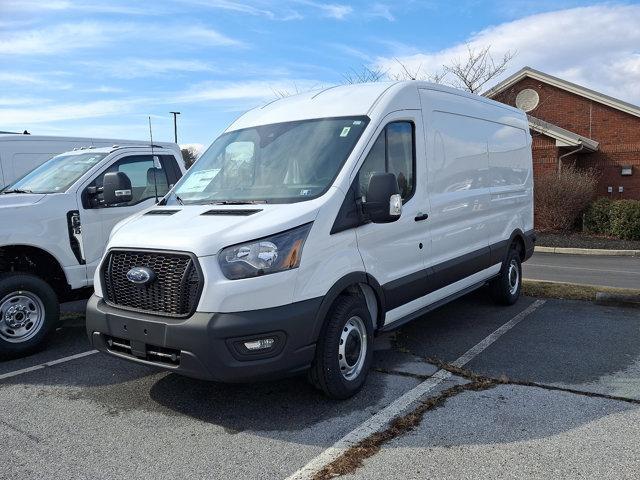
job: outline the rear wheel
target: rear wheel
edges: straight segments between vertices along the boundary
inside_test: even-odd
[[[371,365],[373,350],[373,331],[372,322],[364,300],[354,296],[341,296],[336,301],[329,313],[325,326],[316,347],[316,356],[309,373],[310,381],[318,388],[331,398],[344,399],[351,397],[359,391],[364,384]]]
[[[59,319],[59,306],[56,294],[48,284],[41,279],[33,275],[24,273],[12,273],[0,275],[0,358],[7,359],[28,355],[42,348],[53,333]]]
[[[522,277],[522,270],[520,257],[519,253],[516,249],[512,248],[509,253],[507,260],[503,266],[499,276],[490,282],[491,295],[496,302],[506,305],[513,305],[518,299],[521,293]]]

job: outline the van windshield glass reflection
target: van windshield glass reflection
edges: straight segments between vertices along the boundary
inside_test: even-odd
[[[323,194],[330,186],[360,137],[368,121],[367,117],[342,117],[291,122],[248,128],[221,135],[179,182],[167,201],[168,204],[182,203],[186,204],[274,202],[282,203],[308,200]]]

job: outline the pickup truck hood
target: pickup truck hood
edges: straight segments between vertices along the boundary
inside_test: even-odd
[[[34,205],[41,201],[47,194],[30,194],[10,193],[8,194],[0,194],[0,208],[12,208],[29,206]]]
[[[321,203],[320,198],[310,201],[288,204],[228,205],[190,205],[170,207],[156,207],[131,217],[115,227],[107,248],[136,248],[184,251],[191,252],[200,257],[217,254],[224,247],[264,237],[314,221]]]

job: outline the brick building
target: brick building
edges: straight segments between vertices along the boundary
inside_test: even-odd
[[[525,67],[487,92],[485,96],[522,109],[528,113],[530,127],[533,138],[533,152],[534,172],[536,176],[546,172],[554,172],[571,163],[583,168],[594,168],[602,173],[597,194],[614,198],[629,198],[640,199],[640,107],[622,101],[530,68]]]

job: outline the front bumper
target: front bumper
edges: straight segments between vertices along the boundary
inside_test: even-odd
[[[308,368],[313,360],[317,338],[313,338],[317,314],[322,298],[313,299],[274,308],[234,313],[206,313],[198,312],[186,319],[174,319],[128,311],[109,306],[100,298],[94,295],[88,302],[86,318],[87,334],[92,345],[102,352],[138,363],[160,367],[186,376],[224,382],[243,382],[276,378],[291,375]],[[242,342],[263,337],[272,337],[276,339],[274,347],[265,353],[250,353],[242,348]]]

